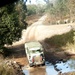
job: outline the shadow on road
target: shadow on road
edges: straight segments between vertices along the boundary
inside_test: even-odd
[[[9,48],[12,52],[11,56],[13,56],[15,58],[19,58],[26,57],[25,48],[24,49],[24,44],[20,44],[18,45],[17,45],[9,47]]]

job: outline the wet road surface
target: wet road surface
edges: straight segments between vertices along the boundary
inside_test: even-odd
[[[61,61],[57,62],[55,65],[51,65],[53,64],[46,61],[45,66],[39,66],[29,68],[31,67],[27,66],[29,67],[25,67],[24,65],[23,70],[25,73],[25,75],[59,75],[59,73],[63,74],[61,73],[71,72],[75,71],[75,66],[74,68],[75,64],[75,59],[70,59],[65,62]]]

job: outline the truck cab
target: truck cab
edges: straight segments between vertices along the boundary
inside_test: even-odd
[[[41,44],[40,43],[36,41],[31,41],[33,42],[26,42],[25,45],[25,49],[28,60],[30,67],[32,66],[39,65],[44,65],[45,63],[45,59],[43,50],[44,50]]]

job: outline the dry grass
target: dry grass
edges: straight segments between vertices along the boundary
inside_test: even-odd
[[[37,20],[41,17],[38,15],[30,15],[32,16],[27,16],[26,21],[28,24],[29,25],[33,24],[34,22],[39,21]]]
[[[4,62],[3,60],[0,60],[0,75],[16,75],[15,71],[13,67],[9,66],[5,63]]]
[[[24,75],[24,73],[22,71],[22,67],[18,62],[11,60],[10,61],[8,57],[7,59],[0,59],[0,75]]]
[[[56,24],[56,18],[55,17],[51,17],[49,14],[48,16],[43,23],[45,25],[49,25]]]
[[[62,74],[63,75],[75,75],[75,72],[70,72]]]
[[[50,45],[52,47],[59,48],[64,47],[69,48],[69,47],[74,45],[74,41],[73,36],[74,38],[74,33],[75,32],[71,31],[70,32],[62,34],[63,35],[55,35],[50,38],[45,39],[44,41]],[[68,45],[66,44],[69,43]]]

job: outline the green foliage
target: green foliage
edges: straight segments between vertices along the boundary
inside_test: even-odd
[[[64,0],[57,0],[56,4],[55,7],[56,5],[56,10],[60,17],[61,15],[61,17],[67,15],[68,9],[66,5],[66,1]]]
[[[23,0],[21,1],[20,5],[21,3],[21,7],[19,7],[19,10],[16,10],[16,8],[17,4],[20,4],[16,2],[16,3],[10,4],[0,8],[0,48],[0,52],[3,52],[1,50],[4,49],[4,45],[7,44],[12,44],[13,41],[19,40],[19,39],[21,36],[21,32],[24,27],[25,30],[26,22],[24,20],[26,16],[25,14],[26,12],[26,4],[25,6],[24,2],[22,2]],[[20,22],[21,21],[25,24],[21,24]]]
[[[56,8],[53,6],[51,6],[47,8],[46,12],[48,12],[50,14],[55,15],[56,13]]]
[[[61,19],[67,16],[71,18],[75,15],[75,0],[56,0],[55,3],[52,3],[48,0],[49,2],[48,1],[45,11],[46,9],[46,13],[47,12],[51,15],[55,15],[56,17],[60,17],[60,19]]]
[[[18,16],[19,20],[19,24],[23,27],[21,28],[25,28],[26,30],[27,24],[25,21],[27,11],[26,4],[24,0],[20,0],[16,3],[16,7],[15,5]]]
[[[35,5],[27,5],[27,15],[31,15],[36,14],[36,10],[37,6]]]
[[[44,14],[45,10],[45,6],[43,5],[37,4],[39,5],[27,5],[27,14],[28,16],[33,15],[37,15],[38,14],[39,15]]]
[[[15,64],[13,60],[9,60],[7,57],[7,59],[3,60],[5,59],[0,59],[0,75],[25,75],[22,71],[20,65],[16,63]]]
[[[14,4],[10,5],[6,5],[5,7],[0,8],[0,45],[8,44],[12,44],[13,39],[14,40],[18,40],[18,36],[19,38],[21,34],[19,33],[21,33],[21,29],[19,25],[18,16],[16,12],[15,11]],[[9,10],[10,9],[12,10]]]
[[[45,7],[46,9],[45,5],[42,5],[38,4],[36,9],[36,13],[39,15],[43,15],[45,12]]]
[[[70,20],[72,21],[74,18],[75,20],[74,16],[75,18],[75,0],[66,0],[66,4],[69,11]]]
[[[5,64],[1,64],[0,67],[0,75],[16,75],[15,70],[11,67],[10,67]]]

